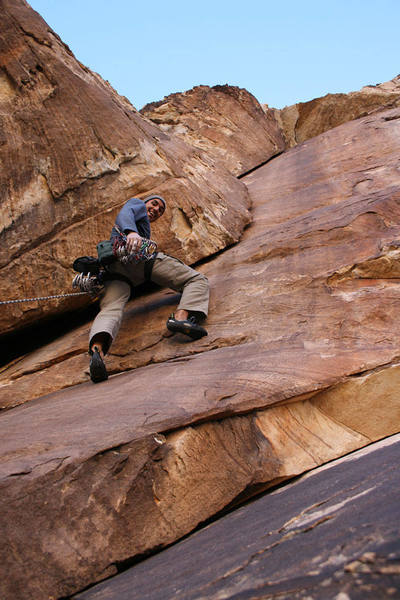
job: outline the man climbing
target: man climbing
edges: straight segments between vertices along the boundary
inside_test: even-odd
[[[166,325],[170,331],[183,333],[195,340],[207,335],[207,331],[197,322],[208,315],[209,285],[205,276],[171,256],[158,251],[154,260],[123,264],[117,260],[107,267],[108,273],[117,277],[105,282],[105,290],[100,303],[100,310],[93,323],[89,336],[90,376],[95,384],[108,378],[104,358],[117,334],[120,326],[124,307],[130,296],[131,286],[137,286],[147,280],[182,293],[177,310],[167,321]],[[126,250],[132,254],[140,248],[143,238],[151,239],[150,223],[155,221],[165,213],[166,201],[161,196],[153,195],[142,200],[135,198],[128,200],[117,216],[111,235],[111,241],[120,238],[121,234],[126,235]]]

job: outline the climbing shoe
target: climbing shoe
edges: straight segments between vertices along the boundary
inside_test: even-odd
[[[195,340],[199,339],[204,336],[208,335],[206,329],[201,326],[197,323],[196,317],[192,316],[185,320],[176,320],[174,316],[175,315],[171,315],[166,323],[167,328],[172,332],[177,333],[182,333],[187,335]]]
[[[95,384],[108,379],[108,376],[105,364],[101,356],[97,347],[95,346],[91,357],[89,370],[91,379]]]

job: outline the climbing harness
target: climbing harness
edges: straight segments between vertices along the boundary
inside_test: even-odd
[[[126,246],[126,237],[116,225],[115,227],[120,237],[112,242],[109,240],[103,241],[97,244],[98,259],[97,260],[92,257],[81,257],[75,260],[73,265],[73,269],[80,272],[74,277],[72,285],[74,288],[78,287],[84,292],[88,293],[93,296],[97,296],[102,289],[106,280],[113,278],[121,277],[125,280],[124,276],[110,274],[107,270],[107,266],[111,264],[117,260],[123,264],[133,263],[135,264],[145,261],[151,261],[155,258],[157,251],[157,244],[153,240],[142,238],[140,247],[133,253],[128,252]]]
[[[118,259],[123,264],[133,263],[135,264],[144,261],[150,261],[155,258],[157,251],[157,244],[153,240],[141,238],[141,246],[133,253],[129,253],[126,248],[126,237],[116,226],[116,228],[121,237],[113,242],[108,241],[100,242],[97,246],[98,254],[99,258],[87,257],[80,257],[74,261],[73,268],[79,273],[73,277],[72,287],[82,290],[75,292],[37,297],[0,301],[0,305],[23,303],[24,302],[42,301],[88,294],[93,297],[98,296],[104,286],[104,282],[109,278],[107,272],[104,267]]]

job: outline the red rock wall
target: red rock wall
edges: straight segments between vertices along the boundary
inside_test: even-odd
[[[280,110],[265,108],[267,114],[275,117],[280,126],[287,145],[291,147],[295,145],[349,121],[356,119],[381,110],[395,107],[400,105],[400,75],[391,81],[373,86],[365,86],[361,90],[347,94],[331,94],[305,102],[286,107]]]
[[[107,360],[113,378],[96,386],[85,380],[87,326],[5,369],[0,387],[8,408],[23,403],[1,414],[0,515],[3,542],[0,546],[0,583],[3,596],[15,599],[64,597],[117,572],[118,564],[174,542],[233,501],[399,431],[400,333],[396,325],[400,294],[399,283],[400,190],[398,181],[400,108],[347,123],[294,148],[244,178],[253,200],[253,220],[239,243],[200,267],[211,281],[211,310],[207,325],[209,335],[196,342],[165,334],[164,321],[178,297],[164,290],[129,304],[120,335]],[[23,402],[54,389],[53,394]]]
[[[233,174],[241,175],[265,162],[285,149],[284,137],[272,112],[265,113],[255,97],[245,90],[234,86],[220,85],[214,87],[204,86],[197,86],[188,91],[169,95],[160,101],[146,105],[140,112],[164,131],[173,134],[191,144],[206,151],[208,155],[220,159]]]
[[[179,297],[163,289],[129,303],[120,334],[106,359],[111,378],[96,387],[88,381],[86,345],[89,323],[1,370],[0,465],[0,596],[12,600],[63,598],[116,573],[120,565],[176,541],[232,503],[399,430],[400,334],[396,325],[399,300],[400,251],[399,108],[356,119],[295,147],[238,182],[224,167],[210,145],[209,156],[162,131],[143,117],[98,77],[80,65],[53,32],[23,1],[2,1],[0,99],[5,136],[0,152],[8,168],[2,172],[2,292],[24,294],[59,290],[69,276],[69,261],[76,248],[89,253],[98,238],[107,234],[115,212],[129,195],[158,191],[166,196],[169,210],[154,232],[163,247],[192,260],[207,256],[241,238],[239,243],[198,267],[211,281],[211,309],[207,324],[209,335],[196,342],[165,332],[165,320]],[[3,331],[65,309],[62,304],[47,312],[31,305],[1,314]],[[239,95],[238,115],[250,99]],[[252,222],[241,235],[249,220],[248,193],[252,201]]]
[[[0,45],[0,94],[2,142],[0,146],[1,205],[0,260],[3,299],[32,297],[69,291],[73,273],[70,267],[75,256],[94,254],[97,241],[108,237],[116,211],[132,196],[142,197],[150,192],[163,193],[168,201],[168,213],[154,232],[164,250],[172,252],[190,263],[213,253],[238,240],[244,227],[249,221],[249,200],[245,186],[239,182],[220,164],[176,138],[172,138],[141,116],[127,100],[121,97],[102,79],[81,64],[42,19],[22,0],[1,0]],[[44,304],[12,305],[0,312],[0,333],[10,331],[88,301],[67,299]]]

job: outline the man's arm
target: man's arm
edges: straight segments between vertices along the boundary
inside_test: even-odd
[[[142,219],[147,218],[147,212],[145,204],[140,199],[132,198],[126,202],[118,214],[115,222],[119,229],[126,234],[133,232],[138,233],[137,222]]]
[[[132,198],[124,205],[118,214],[116,220],[116,224],[119,228],[122,231],[126,234],[127,240],[126,244],[128,252],[135,252],[138,248],[141,242],[141,237],[138,232],[137,221],[147,217],[147,212],[145,204],[140,199]]]

